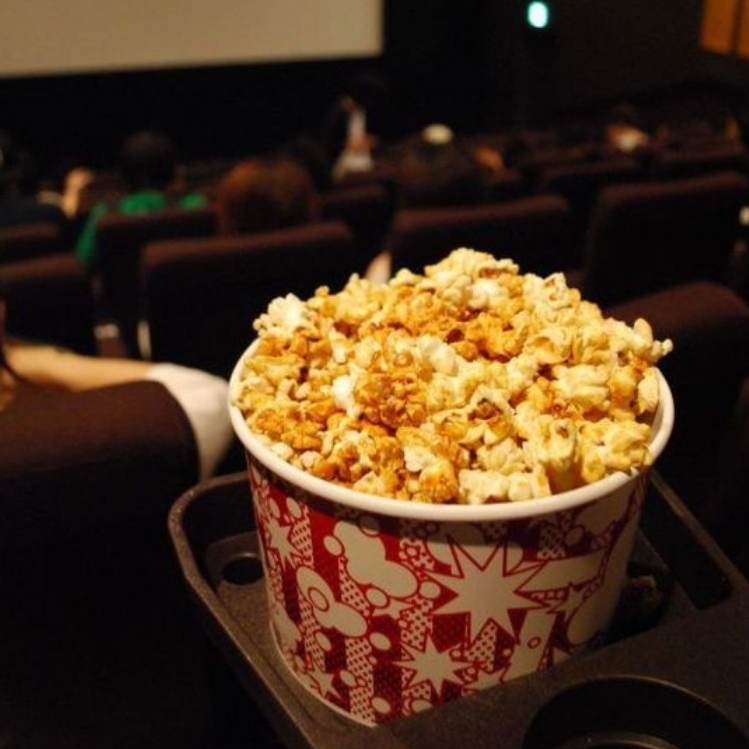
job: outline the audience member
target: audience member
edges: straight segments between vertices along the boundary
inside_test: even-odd
[[[376,134],[380,128],[373,121],[382,115],[386,90],[386,86],[380,77],[373,74],[361,74],[353,79],[346,92],[334,104],[323,124],[321,139],[324,149],[332,166],[332,176],[335,181],[343,179],[347,174],[371,171],[373,167],[372,151],[377,142]]]
[[[270,160],[248,160],[237,165],[221,180],[216,193],[216,206],[219,217],[219,228],[222,233],[250,233],[274,230],[306,223],[317,216],[317,196],[311,176],[298,164],[288,159]]]
[[[0,228],[39,222],[52,222],[58,225],[61,229],[65,229],[65,218],[61,210],[56,206],[41,202],[34,196],[35,188],[30,170],[31,156],[19,149],[8,134],[0,132]]]
[[[605,144],[616,150],[629,154],[645,149],[650,145],[650,137],[641,126],[640,119],[634,107],[626,104],[622,104],[613,109],[608,118],[604,133]]]
[[[96,228],[98,223],[110,210],[129,215],[155,213],[169,207],[192,208],[203,206],[206,202],[204,196],[197,194],[173,195],[169,189],[176,177],[176,155],[174,146],[168,137],[158,132],[142,131],[128,138],[124,145],[121,158],[121,172],[129,192],[112,206],[104,200],[95,204],[76,244],[76,253],[80,260],[90,267],[96,265]]]
[[[481,202],[487,195],[484,170],[488,172],[487,177],[502,165],[500,155],[489,149],[483,154],[470,151],[457,143],[453,132],[447,125],[436,123],[425,127],[417,138],[407,145],[401,157],[397,175],[400,207],[404,209],[415,208],[435,208],[470,205]],[[390,278],[392,256],[386,248],[371,261],[366,272],[366,278],[375,283],[384,283]]]
[[[490,178],[505,171],[506,168],[502,154],[498,148],[485,144],[476,146],[473,150],[473,158],[487,178]]]
[[[486,196],[480,166],[471,154],[456,142],[453,132],[445,125],[433,124],[423,130],[418,139],[406,151],[400,163],[398,180],[400,191],[400,203],[402,208],[423,207],[438,207],[479,203]]]
[[[91,186],[95,179],[94,172],[86,167],[80,166],[76,166],[69,170],[64,177],[63,189],[58,198],[58,204],[69,220],[74,221],[82,216],[82,198],[85,190]]]

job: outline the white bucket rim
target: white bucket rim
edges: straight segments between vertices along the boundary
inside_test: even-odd
[[[232,372],[229,390],[229,412],[234,431],[248,452],[267,469],[287,482],[315,496],[367,513],[424,521],[443,522],[491,522],[523,519],[571,509],[609,496],[629,482],[635,481],[642,471],[635,468],[629,472],[616,472],[597,482],[572,490],[540,498],[518,501],[475,505],[423,503],[359,492],[314,476],[294,466],[281,458],[251,432],[241,411],[232,403],[233,395],[238,390],[244,360],[253,353],[259,341],[255,340],[240,357]],[[654,463],[667,443],[672,431],[674,422],[674,405],[671,390],[660,370],[656,369],[659,381],[659,404],[653,422],[653,432],[649,446]]]

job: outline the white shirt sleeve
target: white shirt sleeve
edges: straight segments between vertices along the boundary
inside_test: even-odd
[[[180,405],[186,414],[195,437],[199,458],[201,480],[211,476],[220,460],[225,453],[232,439],[232,429],[228,412],[228,383],[223,379],[202,371],[168,363],[152,365],[147,374],[147,379],[163,384]]]

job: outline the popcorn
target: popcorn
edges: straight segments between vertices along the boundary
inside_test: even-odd
[[[353,394],[355,379],[352,375],[342,375],[333,380],[332,387],[333,401],[337,407],[345,411],[350,415],[355,411],[356,407],[355,399]]]
[[[596,305],[581,300],[578,290],[568,288],[563,275],[521,275],[515,262],[461,247],[420,275],[403,269],[384,287],[353,275],[343,290],[335,295],[323,286],[306,303],[291,294],[274,300],[254,324],[260,339],[253,356],[245,360],[241,379],[231,396],[250,427],[279,457],[316,476],[367,493],[422,502],[475,504],[530,500],[595,482],[615,471],[627,471],[650,464],[650,423],[658,405],[659,381],[654,365],[673,348],[671,341],[657,341],[648,322],[638,319],[632,327],[604,316]]]
[[[459,478],[462,502],[468,504],[482,504],[489,501],[503,501],[507,499],[510,481],[506,476],[496,471],[489,471],[464,469],[460,471]]]

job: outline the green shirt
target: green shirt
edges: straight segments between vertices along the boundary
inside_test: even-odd
[[[116,206],[116,212],[128,215],[139,215],[155,213],[170,207],[177,207],[187,209],[203,207],[207,201],[203,195],[193,193],[184,196],[175,202],[170,202],[164,194],[158,191],[148,190],[124,196]],[[85,224],[76,244],[75,253],[81,262],[88,267],[94,267],[97,261],[96,228],[100,220],[109,212],[110,208],[106,202],[102,201],[94,205]]]

